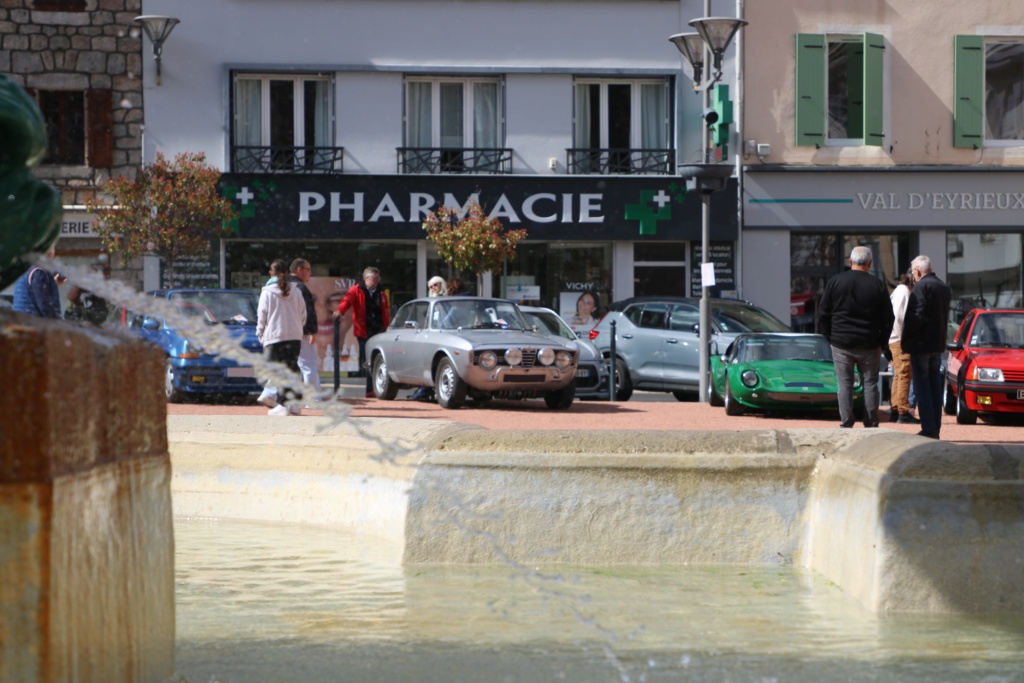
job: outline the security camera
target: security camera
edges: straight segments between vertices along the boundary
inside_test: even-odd
[[[715,125],[719,119],[719,114],[714,108],[710,107],[705,109],[703,113],[703,117],[706,125],[711,126]]]

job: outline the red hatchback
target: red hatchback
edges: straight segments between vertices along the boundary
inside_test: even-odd
[[[947,362],[944,407],[946,414],[956,414],[958,424],[975,424],[980,414],[1024,414],[1024,309],[1008,309],[1002,310],[974,309],[969,312],[963,320],[952,342],[948,345],[949,355]]]

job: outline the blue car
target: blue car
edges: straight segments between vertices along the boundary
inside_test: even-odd
[[[206,394],[222,394],[245,395],[260,391],[262,387],[256,378],[253,366],[207,353],[179,333],[162,318],[143,314],[127,313],[126,324],[141,337],[159,345],[166,355],[165,393],[169,402],[180,402],[189,395]],[[263,351],[255,332],[259,299],[259,293],[254,291],[215,289],[173,289],[148,292],[151,296],[165,300],[174,306],[183,315],[199,317],[209,325],[224,325],[244,350],[257,354]]]

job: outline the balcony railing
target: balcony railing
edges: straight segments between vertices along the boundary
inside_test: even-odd
[[[508,174],[512,173],[513,150],[508,148],[397,148],[398,162],[398,172],[402,174],[426,174],[465,173]]]
[[[578,148],[576,149],[567,149],[567,169],[569,174],[622,174],[626,175],[649,174],[659,174],[668,175],[673,173],[674,149]]]
[[[274,146],[233,146],[232,151],[232,170],[237,173],[285,173],[308,174],[343,174],[344,147],[296,147]]]

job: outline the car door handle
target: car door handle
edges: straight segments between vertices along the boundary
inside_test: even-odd
[[[621,337],[625,339],[632,339],[634,335],[630,334],[622,334]]]
[[[678,340],[673,338],[671,339],[667,339],[666,342],[670,344],[677,344],[678,342]]]

